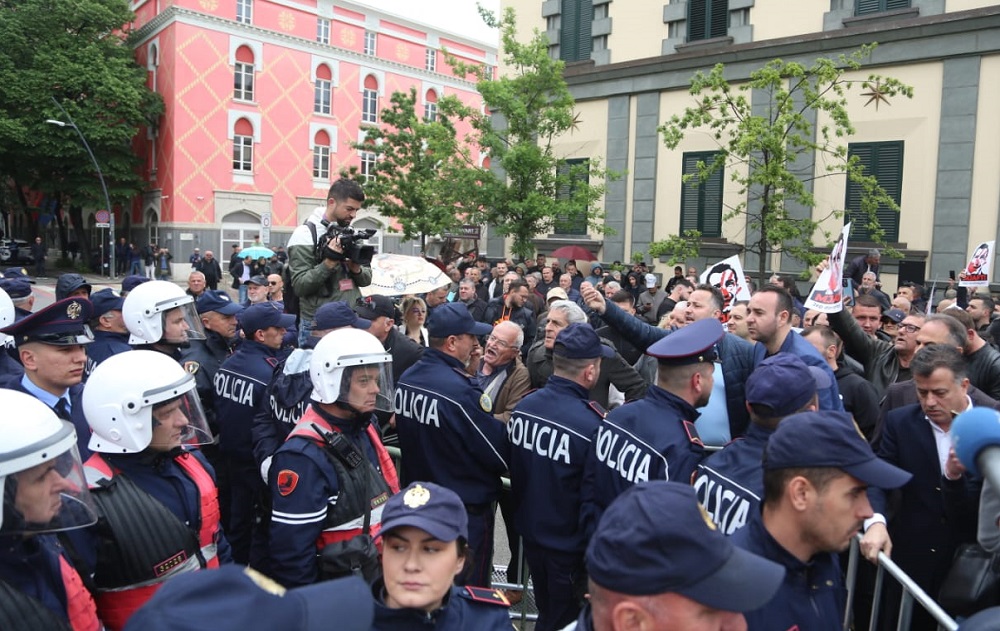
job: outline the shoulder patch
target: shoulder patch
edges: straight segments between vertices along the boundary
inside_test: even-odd
[[[270,365],[272,369],[276,368],[281,362],[280,358],[274,357],[269,356],[264,358],[266,362]]]
[[[462,369],[452,366],[452,370],[459,375],[464,379],[471,382],[472,377],[469,373]]]
[[[291,494],[297,486],[299,479],[299,475],[295,472],[289,469],[285,469],[278,472],[276,480],[277,488],[281,496],[285,497]]]
[[[193,375],[197,373],[200,368],[199,362],[195,361],[183,361],[183,367],[186,372]]]
[[[598,402],[590,400],[592,401],[588,401],[588,407],[594,411],[601,419],[604,419],[608,413]]]
[[[464,592],[470,600],[477,602],[485,603],[500,606],[509,607],[510,603],[500,589],[494,589],[470,586],[464,586]]]
[[[705,446],[699,435],[696,428],[695,423],[686,420],[682,421],[683,425],[689,439],[690,443],[703,447]]]
[[[479,403],[480,407],[484,412],[491,413],[493,408],[493,403],[491,399],[488,394],[482,393],[479,399]]]

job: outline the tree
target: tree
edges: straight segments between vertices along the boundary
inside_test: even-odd
[[[496,234],[512,238],[512,253],[526,258],[534,253],[532,239],[553,229],[584,223],[599,232],[605,232],[604,213],[596,204],[604,193],[606,180],[618,176],[603,169],[598,159],[572,163],[555,153],[554,144],[563,134],[571,132],[575,126],[574,101],[563,77],[564,62],[549,57],[547,38],[536,30],[528,43],[517,41],[515,14],[508,6],[499,18],[480,7],[480,13],[488,25],[500,29],[504,74],[496,78],[487,75],[484,67],[465,64],[449,56],[448,61],[460,76],[474,75],[488,114],[469,113],[474,130],[471,138],[499,171],[467,169],[458,174],[455,189],[477,202],[471,208],[477,222],[489,225]],[[490,114],[498,120],[496,125]]]
[[[810,66],[776,59],[750,74],[749,81],[735,88],[725,79],[725,67],[719,63],[707,74],[698,71],[692,79],[690,90],[698,102],[659,127],[667,148],[676,149],[688,130],[706,128],[719,145],[714,162],[698,164],[697,173],[686,176],[685,185],[704,181],[722,167],[739,189],[740,203],[726,208],[723,221],[744,217],[747,229],[746,250],[758,256],[758,277],[763,280],[771,253],[782,252],[809,265],[823,257],[812,251],[814,235],[820,231],[829,242],[830,234],[821,228],[825,219],[844,216],[844,209],[825,209],[821,217],[793,217],[790,207],[815,209],[816,201],[807,182],[817,178],[844,174],[862,190],[861,206],[874,240],[884,245],[883,232],[875,216],[879,207],[899,211],[898,206],[872,175],[865,174],[856,156],[849,156],[845,139],[855,133],[846,109],[848,90],[858,86],[878,95],[881,100],[898,95],[912,97],[912,88],[893,78],[871,75],[859,82],[844,77],[846,72],[859,70],[874,48],[873,44],[836,59],[818,58]],[[748,95],[752,92],[769,97],[763,107],[754,107]],[[809,155],[824,163],[823,174],[815,175],[811,160],[797,160]],[[667,252],[679,245],[676,237],[672,244],[662,245]],[[817,128],[812,117],[828,120]]]
[[[141,125],[155,125],[163,111],[161,98],[146,87],[146,71],[136,65],[126,26],[134,19],[127,0],[14,0],[0,4],[0,85],[5,86],[0,92],[0,178],[12,183],[23,211],[28,211],[22,192],[27,187],[70,201],[79,243],[87,243],[79,210],[82,205],[103,208],[105,204],[101,187],[90,159],[73,128],[46,124],[47,118],[67,122],[52,98],[64,107],[88,141],[103,172],[112,202],[127,203],[144,188],[132,142]],[[67,241],[64,228],[59,231],[64,250]],[[3,208],[5,219],[9,208]]]
[[[381,111],[381,126],[364,127],[364,141],[350,145],[358,151],[374,154],[375,160],[365,186],[366,199],[385,215],[395,217],[401,225],[404,238],[410,240],[419,238],[423,253],[427,237],[445,232],[461,224],[462,205],[457,202],[452,185],[454,172],[475,167],[468,146],[458,143],[455,122],[463,117],[466,109],[455,96],[446,96],[437,101],[437,112],[432,121],[416,113],[417,93],[412,87],[409,93],[395,92],[390,99],[390,105]],[[357,169],[350,176],[358,179]]]

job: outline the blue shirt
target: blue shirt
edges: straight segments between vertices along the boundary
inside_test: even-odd
[[[807,562],[802,562],[778,543],[765,528],[760,514],[755,514],[746,528],[739,531],[732,538],[734,544],[782,565],[787,571],[778,591],[768,604],[759,609],[745,614],[748,631],[781,631],[795,629],[802,631],[837,631],[841,629],[846,603],[846,594],[837,556],[833,553],[817,553]]]
[[[700,437],[705,445],[716,446],[723,446],[730,442],[731,438],[730,422],[727,408],[726,387],[723,368],[721,362],[714,363],[713,374],[714,383],[709,401],[705,406],[698,408],[700,416],[695,423]]]

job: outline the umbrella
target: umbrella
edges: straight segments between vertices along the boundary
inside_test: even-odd
[[[371,261],[372,281],[370,285],[359,288],[363,296],[378,295],[390,296],[425,293],[450,284],[451,280],[441,269],[421,257],[393,254],[377,254]]]
[[[594,261],[598,259],[592,252],[583,246],[575,245],[567,245],[556,249],[550,255],[555,258],[567,260],[571,259],[576,260]]]
[[[269,248],[262,246],[251,246],[241,250],[239,254],[240,258],[248,258],[257,259],[262,257],[268,259],[276,254]]]

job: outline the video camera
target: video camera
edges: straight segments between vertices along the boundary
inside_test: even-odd
[[[378,232],[374,229],[355,230],[351,227],[344,227],[331,223],[324,234],[318,239],[318,246],[324,257],[337,261],[348,259],[360,265],[370,265],[375,252],[375,247],[364,243],[364,241],[374,236]],[[331,240],[338,237],[344,254],[337,253],[327,247]]]

